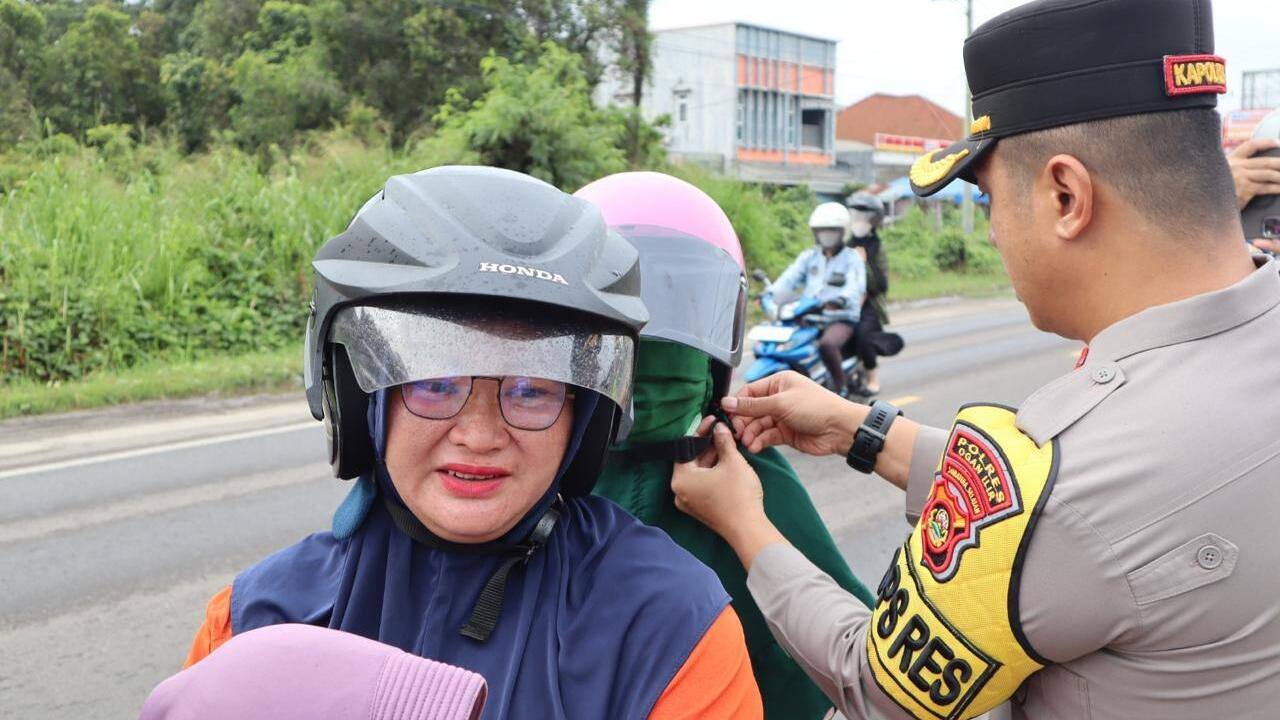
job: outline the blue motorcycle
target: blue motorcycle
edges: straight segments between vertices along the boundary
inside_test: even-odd
[[[775,322],[754,327],[748,335],[756,361],[745,372],[745,381],[752,382],[789,369],[809,377],[817,383],[830,388],[829,375],[819,353],[819,341],[823,331],[834,319],[827,315],[819,301],[811,298],[802,298],[775,309],[769,306],[769,298],[761,297],[767,315],[776,316]],[[862,366],[856,355],[845,359],[842,364],[846,375],[849,393],[866,395]],[[767,287],[770,283],[768,277],[758,270],[753,276]]]
[[[748,334],[755,360],[745,373],[745,382],[752,382],[786,370],[793,370],[830,389],[829,374],[819,353],[819,342],[824,329],[831,323],[843,319],[843,315],[827,313],[817,299],[802,298],[776,308],[776,321],[756,326]],[[872,395],[867,391],[863,364],[853,352],[852,343],[842,351],[848,396],[852,398],[867,398]],[[902,340],[897,334],[880,332],[873,341],[883,356],[892,355],[901,350]],[[770,283],[768,277],[758,270],[752,276],[767,287]],[[766,315],[774,315],[773,308],[765,307]],[[761,297],[762,307],[768,298]]]

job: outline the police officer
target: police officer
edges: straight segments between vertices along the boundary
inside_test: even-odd
[[[1213,107],[1225,84],[1225,64],[1214,53],[1208,0],[1041,0],[995,18],[969,36],[963,53],[976,116],[969,138],[922,159],[910,173],[917,193],[930,195],[958,176],[976,180],[992,199],[992,239],[1036,327],[1089,343],[1081,365],[1028,397],[1018,410],[982,404],[964,406],[948,432],[910,422],[885,402],[865,409],[839,399],[795,374],[773,376],[722,401],[748,449],[785,443],[808,453],[845,455],[860,472],[872,470],[906,490],[908,514],[919,520],[893,558],[870,613],[784,542],[759,511],[759,488],[724,426],[716,427],[716,453],[676,471],[677,505],[725,536],[749,570],[748,586],[778,639],[850,718],[968,718],[1012,699],[1016,718],[1276,718],[1280,693],[1280,522],[1280,397],[1280,271],[1274,261],[1247,254]]]

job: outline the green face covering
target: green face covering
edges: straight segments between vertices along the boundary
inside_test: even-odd
[[[621,449],[643,444],[673,440],[692,433],[711,401],[712,383],[709,357],[683,345],[651,340],[642,340],[639,345],[636,375],[634,386],[634,423],[626,442],[619,445]]]
[[[826,715],[831,703],[775,641],[746,586],[746,572],[732,549],[709,529],[675,508],[671,484],[672,462],[639,459],[627,451],[640,445],[673,440],[692,433],[713,398],[710,359],[696,350],[672,343],[642,340],[638,349],[638,360],[634,391],[634,424],[626,442],[614,446],[593,493],[614,501],[647,524],[663,529],[674,541],[716,572],[729,595],[742,623],[752,665],[764,701],[766,717],[818,720]],[[869,606],[872,594],[853,576],[792,468],[777,449],[770,448],[759,454],[744,455],[761,480],[766,514],[795,547]]]

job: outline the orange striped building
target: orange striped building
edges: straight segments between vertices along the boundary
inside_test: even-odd
[[[642,93],[641,107],[646,117],[652,120],[666,115],[671,121],[665,130],[669,153],[678,161],[694,161],[753,182],[784,184],[808,184],[820,192],[837,190],[848,180],[835,168],[835,83],[836,41],[748,24],[736,22],[654,31],[652,74]],[[596,102],[629,106],[633,100],[628,78],[607,76],[597,89]]]

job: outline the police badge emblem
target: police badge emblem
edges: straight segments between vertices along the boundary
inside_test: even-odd
[[[964,550],[979,545],[981,529],[994,523],[1022,512],[1022,504],[1010,465],[1000,452],[997,445],[978,428],[958,421],[953,429],[922,516],[921,529],[922,551],[921,564],[941,583],[953,578]]]

